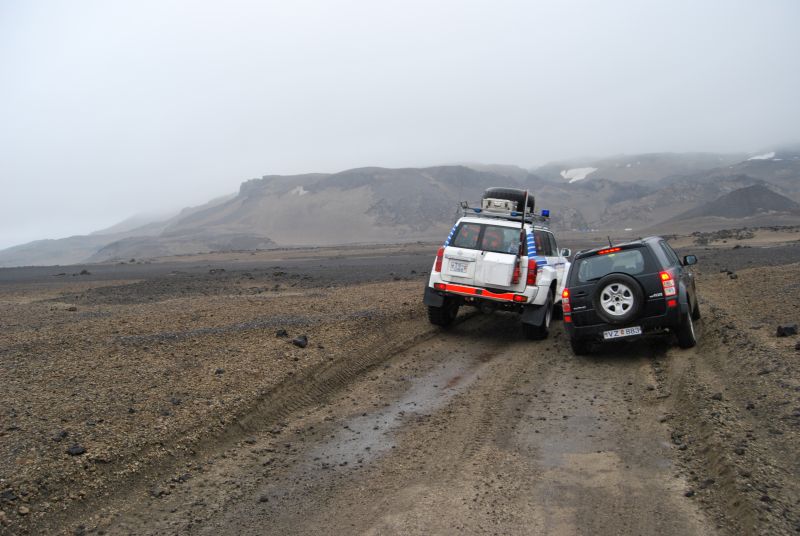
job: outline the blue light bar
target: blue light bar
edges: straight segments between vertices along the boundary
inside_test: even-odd
[[[550,215],[550,211],[547,209],[543,209],[541,215],[544,217],[549,217]]]
[[[473,208],[473,211],[476,213],[481,213],[482,209],[478,208]]]
[[[517,211],[513,211],[509,214],[513,217],[519,216],[519,213],[515,212]]]

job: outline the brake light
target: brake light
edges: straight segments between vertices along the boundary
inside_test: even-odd
[[[445,247],[440,247],[437,252],[437,254],[434,269],[435,272],[441,272],[442,268],[443,259]]]
[[[537,269],[537,263],[535,259],[528,259],[528,270],[527,274],[526,283],[529,287],[530,286],[536,285]]]
[[[663,291],[665,297],[675,296],[677,292],[674,279],[669,271],[663,271],[659,273],[662,285]]]
[[[520,266],[518,262],[515,265],[512,278],[512,284],[515,285],[519,283],[520,277]]]
[[[571,313],[571,306],[569,296],[569,290],[565,288],[562,292],[562,309],[563,313]]]
[[[621,251],[621,248],[617,247],[613,247],[615,248],[610,248],[601,250],[596,254],[600,255],[603,255],[616,252]]]

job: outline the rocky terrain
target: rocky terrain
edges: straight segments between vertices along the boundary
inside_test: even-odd
[[[447,335],[428,325],[420,296],[435,245],[295,250],[174,257],[155,262],[0,270],[0,409],[0,534],[203,534],[234,530],[243,533],[395,532],[528,533],[790,534],[799,529],[800,339],[788,329],[778,338],[777,327],[798,324],[800,253],[794,229],[761,229],[724,235],[675,237],[675,246],[699,256],[698,274],[703,316],[700,346],[684,352],[660,340],[613,346],[585,359],[573,357],[558,323],[548,341],[524,341],[515,317],[464,312],[458,325]]]
[[[797,225],[800,221],[800,150],[786,149],[758,155],[670,154],[629,155],[596,160],[588,159],[554,163],[528,170],[513,166],[475,164],[396,169],[368,167],[333,173],[318,173],[288,176],[268,175],[242,183],[238,193],[183,211],[173,217],[136,227],[121,224],[88,236],[34,242],[0,251],[0,266],[63,264],[85,262],[112,262],[172,255],[285,247],[377,243],[404,243],[422,240],[437,240],[453,223],[460,200],[477,203],[486,188],[499,185],[528,189],[535,195],[538,208],[551,210],[553,227],[559,230],[620,232],[624,230],[684,233],[724,229],[736,226]]]

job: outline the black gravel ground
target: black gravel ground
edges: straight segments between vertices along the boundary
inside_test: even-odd
[[[218,284],[220,279],[255,276],[271,276],[279,272],[288,272],[296,279],[308,276],[319,284],[354,283],[389,280],[411,274],[412,269],[417,273],[430,270],[437,247],[432,245],[430,253],[401,253],[370,256],[368,251],[361,257],[340,258],[332,249],[331,256],[286,260],[277,263],[273,261],[252,261],[248,260],[159,262],[136,264],[94,264],[65,266],[0,268],[0,285],[50,281],[58,279],[69,279],[82,282],[97,281],[167,278],[178,280],[206,280]]]
[[[367,248],[362,256],[341,257],[333,248],[330,256],[284,260],[279,262],[260,260],[189,261],[61,266],[5,268],[0,269],[0,286],[29,283],[39,283],[68,280],[84,282],[124,280],[142,280],[146,282],[120,286],[95,288],[75,298],[81,303],[139,303],[171,296],[208,295],[236,293],[244,295],[290,287],[309,288],[418,278],[430,270],[436,246],[432,244],[429,252],[398,252],[372,256]],[[725,270],[736,270],[756,266],[773,266],[800,262],[800,248],[796,244],[770,247],[713,248],[700,246],[680,249],[679,255],[695,254],[699,260],[698,269],[702,272]]]

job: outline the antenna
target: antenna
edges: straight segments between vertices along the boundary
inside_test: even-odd
[[[523,202],[523,206],[520,230],[519,241],[519,245],[515,264],[516,264],[515,272],[521,271],[521,264],[524,246],[525,242],[525,218],[529,193],[526,187],[525,196]]]
[[[613,248],[613,246],[610,236],[607,236],[608,241],[610,249],[612,246]]]

